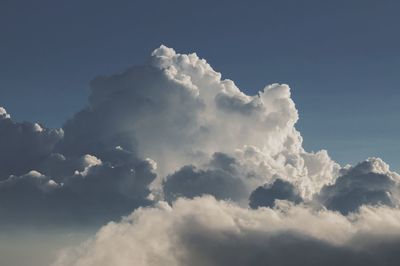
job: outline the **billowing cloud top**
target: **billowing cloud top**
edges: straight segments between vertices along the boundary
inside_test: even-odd
[[[93,80],[87,106],[64,124],[63,129],[49,129],[38,124],[14,122],[4,108],[0,108],[0,218],[2,223],[78,223],[101,224],[128,214],[137,208],[142,207],[119,223],[112,223],[102,229],[85,249],[69,251],[58,261],[57,265],[125,265],[132,261],[139,265],[252,265],[272,260],[274,265],[291,265],[292,259],[301,256],[293,247],[300,245],[316,264],[326,264],[326,257],[339,262],[376,262],[383,253],[390,261],[393,255],[390,251],[371,255],[367,250],[381,241],[391,247],[384,237],[392,234],[394,243],[398,243],[396,231],[399,227],[399,175],[389,170],[389,166],[377,158],[370,158],[353,167],[342,167],[331,159],[326,151],[308,152],[302,148],[302,137],[295,127],[299,116],[287,85],[275,84],[267,86],[255,95],[246,95],[230,80],[224,79],[203,59],[194,54],[179,54],[170,48],[162,46],[153,52],[146,64],[133,67],[119,74],[98,77]],[[384,215],[388,230],[377,227],[379,215]],[[371,240],[371,245],[362,245],[363,237]],[[282,259],[285,250],[293,255]],[[339,255],[345,255],[346,260],[341,261]],[[372,260],[364,260],[368,253]],[[361,245],[358,249],[353,248],[353,244]],[[216,255],[215,247],[222,251]]]
[[[299,116],[290,95],[290,88],[286,85],[274,84],[266,87],[256,95],[249,96],[240,91],[232,80],[221,80],[221,74],[213,70],[209,64],[195,54],[177,54],[173,49],[162,46],[153,52],[149,62],[143,66],[134,67],[118,75],[98,77],[91,84],[91,92],[88,108],[79,113],[64,126],[65,137],[60,146],[63,153],[93,153],[100,157],[99,145],[103,149],[110,149],[116,146],[132,151],[141,158],[150,158],[157,163],[156,171],[161,179],[187,165],[195,167],[204,167],[215,153],[224,153],[237,159],[241,176],[252,176],[242,180],[249,191],[261,184],[271,180],[276,176],[298,182],[303,196],[309,197],[338,175],[339,166],[331,160],[324,150],[315,154],[305,152],[302,147],[302,138],[294,126]]]

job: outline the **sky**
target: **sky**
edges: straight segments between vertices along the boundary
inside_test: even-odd
[[[397,115],[400,110],[396,71],[399,67],[398,2],[388,1],[144,1],[15,1],[0,2],[0,266],[105,266],[112,265],[163,266],[225,266],[267,264],[282,266],[321,265],[397,265],[399,260],[400,226],[400,181],[398,156],[399,147]]]
[[[78,110],[85,105],[90,80],[101,74],[119,73],[128,67],[142,63],[150,52],[161,44],[173,47],[180,52],[186,53],[195,52],[209,62],[226,78],[232,79],[246,93],[253,94],[267,85],[275,82],[289,84],[296,104],[301,114],[297,127],[302,132],[307,150],[327,149],[333,158],[342,163],[355,163],[369,156],[381,156],[396,169],[400,168],[397,156],[400,146],[397,133],[400,129],[400,124],[396,122],[400,108],[399,75],[400,63],[398,26],[400,22],[398,1],[245,1],[34,1],[11,1],[5,0],[0,2],[0,94],[1,104],[19,121],[37,121],[51,127],[59,127]]]

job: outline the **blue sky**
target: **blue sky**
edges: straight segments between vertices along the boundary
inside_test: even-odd
[[[151,51],[163,43],[183,53],[194,52],[208,60],[210,64],[226,78],[232,79],[245,92],[253,94],[268,84],[276,82],[289,84],[300,115],[300,120],[297,126],[305,140],[305,148],[309,150],[327,149],[332,157],[341,163],[354,163],[370,156],[380,156],[395,169],[400,169],[398,155],[400,148],[398,116],[400,112],[398,85],[400,81],[400,38],[398,32],[400,3],[396,1],[220,1],[16,1],[2,0],[0,4],[0,102],[16,120],[39,121],[48,126],[57,127],[85,104],[90,80],[99,75],[119,72],[128,67],[145,61]]]

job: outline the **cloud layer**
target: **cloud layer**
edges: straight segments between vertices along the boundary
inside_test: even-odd
[[[26,224],[49,225],[85,224],[97,226],[135,212],[120,222],[111,223],[101,229],[95,237],[79,249],[66,252],[55,265],[128,265],[133,261],[138,265],[248,265],[267,263],[289,265],[308,257],[307,265],[358,265],[392,264],[398,257],[394,251],[399,242],[400,176],[379,158],[370,158],[354,166],[342,167],[331,159],[326,151],[308,152],[303,149],[301,136],[295,127],[299,115],[286,84],[274,84],[267,86],[255,95],[246,95],[230,80],[224,79],[203,59],[194,54],[179,54],[169,47],[161,46],[153,52],[145,64],[127,69],[123,73],[95,78],[91,83],[88,104],[59,129],[50,129],[35,123],[13,121],[5,109],[0,107],[0,224]]]
[[[55,264],[56,266],[75,265],[83,266],[122,265],[130,265],[133,261],[137,266],[185,265],[218,266],[245,265],[396,265],[400,257],[396,247],[400,244],[400,210],[381,207],[363,207],[359,213],[346,217],[338,213],[324,210],[316,211],[304,206],[295,206],[283,201],[276,209],[264,208],[256,210],[247,209],[222,201],[218,201],[208,195],[194,200],[179,199],[171,206],[165,203],[159,203],[156,207],[137,210],[131,215],[119,223],[111,223],[101,229],[94,238],[79,248],[66,251]]]

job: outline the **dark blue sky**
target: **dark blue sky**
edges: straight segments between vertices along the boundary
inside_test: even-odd
[[[233,79],[241,89],[251,94],[268,84],[276,82],[289,84],[300,113],[300,120],[297,126],[305,140],[305,147],[309,150],[327,149],[333,158],[341,163],[353,163],[371,156],[380,156],[395,169],[400,169],[399,152],[400,77],[400,1],[349,0],[345,1],[178,1],[54,1],[35,1],[1,0],[0,8],[0,102],[16,120],[38,121],[50,127],[60,126],[64,121],[85,104],[90,80],[100,74],[111,74],[145,61],[151,51],[162,44],[175,48],[179,53],[194,52],[205,59],[226,78]]]

